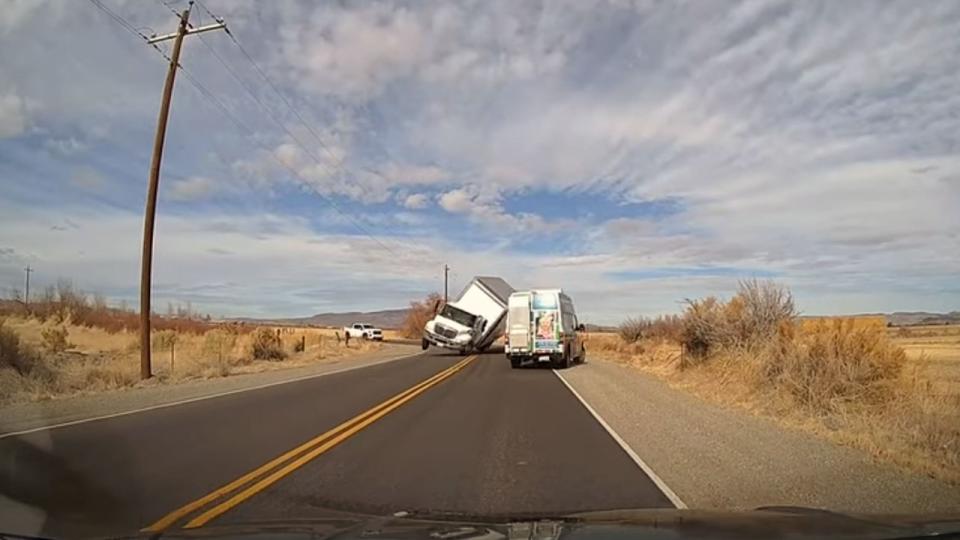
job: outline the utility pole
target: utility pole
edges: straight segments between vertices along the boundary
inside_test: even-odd
[[[155,214],[162,154],[176,72],[179,65],[179,59],[183,39],[186,35],[225,28],[225,23],[221,20],[216,23],[198,28],[189,27],[189,16],[194,2],[190,1],[187,9],[181,13],[177,32],[161,36],[154,36],[147,40],[148,45],[171,39],[174,41],[170,62],[163,90],[150,171],[144,221],[141,267],[140,305],[140,333],[141,379],[146,379],[152,376],[151,366],[150,327],[151,305],[151,278]]]
[[[25,279],[25,295],[24,302],[25,308],[29,306],[30,279],[30,274],[35,271],[28,265],[25,269],[26,278]]]
[[[446,304],[448,299],[448,282],[449,266],[446,264],[444,264],[444,304]]]

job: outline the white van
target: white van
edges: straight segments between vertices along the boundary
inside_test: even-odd
[[[584,326],[578,322],[572,299],[560,289],[538,289],[536,290],[516,292],[509,296],[506,329],[506,339],[505,352],[510,361],[512,367],[516,368],[528,362],[547,363],[557,368],[565,368],[576,362],[582,362],[585,358],[585,351],[580,333],[584,331]]]

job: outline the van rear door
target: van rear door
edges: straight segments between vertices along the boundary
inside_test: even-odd
[[[514,294],[509,297],[508,314],[508,322],[509,326],[507,330],[509,347],[512,349],[522,348],[526,351],[531,351],[531,338],[530,329],[531,325],[530,308],[530,294]]]
[[[560,310],[558,293],[551,291],[549,292],[534,292],[531,306],[534,337],[534,348],[536,352],[558,352],[563,351],[560,333]]]

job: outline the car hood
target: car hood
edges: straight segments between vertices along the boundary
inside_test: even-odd
[[[299,540],[310,538],[385,538],[447,540],[488,539],[574,539],[585,540],[618,537],[654,539],[718,539],[751,538],[802,539],[901,539],[943,535],[960,531],[960,514],[938,515],[852,515],[798,507],[764,507],[752,511],[732,512],[694,510],[622,510],[582,513],[556,517],[511,517],[475,519],[451,516],[406,515],[403,511],[394,516],[380,517],[342,515],[321,519],[263,522],[218,526],[189,530],[171,530],[149,538],[183,539],[243,537]]]

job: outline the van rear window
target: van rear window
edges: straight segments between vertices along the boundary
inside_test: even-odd
[[[533,300],[533,309],[553,309],[557,308],[557,296],[553,294],[535,294]]]

